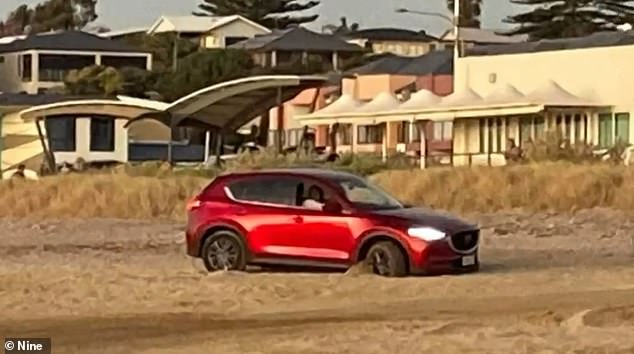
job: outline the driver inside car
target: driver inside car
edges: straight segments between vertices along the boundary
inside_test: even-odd
[[[322,189],[316,185],[312,185],[308,190],[308,194],[307,198],[303,201],[302,206],[309,209],[322,210],[325,202],[324,197],[324,193]]]

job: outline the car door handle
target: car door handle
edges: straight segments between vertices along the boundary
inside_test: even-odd
[[[295,216],[294,218],[293,216],[293,221],[296,223],[303,223],[303,218],[300,216]]]

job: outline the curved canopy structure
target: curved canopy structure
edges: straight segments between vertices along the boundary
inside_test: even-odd
[[[484,98],[487,103],[516,103],[526,101],[525,95],[512,85],[508,84],[504,84],[498,86],[490,93]]]
[[[113,116],[124,118],[133,118],[139,115],[153,110],[153,108],[137,102],[127,102],[109,99],[83,99],[85,100],[65,101],[35,106],[22,110],[19,114],[21,118],[26,121],[33,121],[39,117],[69,115],[79,115],[83,114]]]
[[[318,111],[313,113],[313,116],[321,116],[325,114],[331,114],[348,113],[353,111],[357,109],[363,105],[363,102],[360,101],[348,94],[344,94],[335,101],[329,105]]]
[[[399,106],[399,110],[414,110],[424,108],[428,108],[432,107],[437,104],[441,101],[441,97],[426,89],[422,89],[412,95],[409,100],[406,101]]]
[[[461,91],[457,91],[443,98],[440,104],[440,106],[446,107],[475,106],[483,103],[483,98],[471,88],[466,88]]]
[[[288,101],[305,89],[320,87],[328,82],[328,78],[323,76],[274,75],[267,76],[254,76],[225,82],[207,87],[192,93],[169,104],[158,107],[150,112],[142,114],[129,121],[126,126],[143,119],[155,119],[168,126],[176,127],[181,126],[201,127],[206,129],[215,128],[226,130],[236,130],[256,117],[265,113],[282,102]]]
[[[369,112],[380,112],[389,111],[393,110],[398,107],[401,103],[396,97],[395,95],[390,92],[381,92],[371,100],[371,101],[357,109],[354,113]]]
[[[542,86],[535,89],[526,96],[529,101],[542,104],[556,106],[592,106],[597,104],[591,100],[579,97],[571,93],[552,80],[549,80]]]
[[[19,117],[24,121],[34,121],[40,117],[45,117],[49,119],[57,117],[74,116],[103,116],[126,119],[131,119],[156,110],[156,105],[148,102],[157,102],[149,100],[135,99],[127,101],[108,99],[86,99],[82,100],[65,101],[35,106],[23,110],[19,112]],[[170,139],[171,133],[168,127],[153,121],[147,121],[137,125],[128,130],[128,135],[131,140],[159,140],[164,141]]]

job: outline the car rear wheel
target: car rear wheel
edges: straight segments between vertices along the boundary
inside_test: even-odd
[[[246,248],[241,238],[233,232],[224,230],[215,232],[205,240],[202,250],[201,255],[206,268],[210,272],[225,270],[244,270],[246,267]]]
[[[397,245],[389,241],[381,241],[373,245],[369,250],[365,260],[375,274],[388,277],[401,277],[407,275],[407,267],[405,255]]]

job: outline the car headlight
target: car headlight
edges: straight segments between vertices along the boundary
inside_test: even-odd
[[[412,237],[418,238],[427,241],[435,241],[440,240],[446,237],[446,233],[431,227],[412,227],[407,230],[408,235]]]

